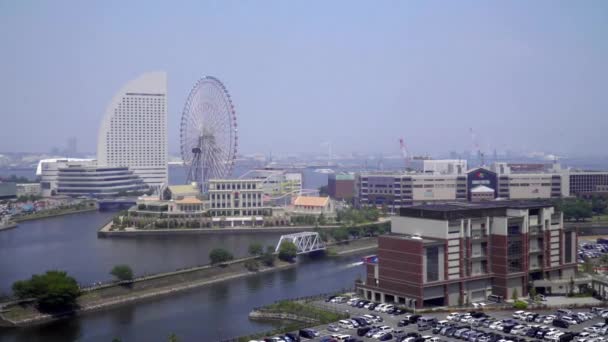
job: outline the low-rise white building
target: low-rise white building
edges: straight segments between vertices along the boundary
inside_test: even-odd
[[[248,216],[271,215],[271,208],[266,206],[263,197],[264,192],[261,181],[256,179],[211,179],[209,182],[209,189],[208,193],[210,205],[209,210],[212,216],[222,216],[233,217]]]
[[[40,196],[41,194],[41,184],[39,183],[18,183],[20,184],[16,184],[16,193],[17,197],[26,196]]]

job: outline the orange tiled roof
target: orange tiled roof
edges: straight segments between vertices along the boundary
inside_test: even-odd
[[[329,200],[329,197],[322,197],[302,196],[298,196],[295,201],[293,205],[300,206],[309,206],[322,207],[326,206]]]

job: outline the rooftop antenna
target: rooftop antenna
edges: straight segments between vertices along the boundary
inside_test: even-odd
[[[402,157],[404,162],[404,166],[406,171],[408,170],[408,162],[409,154],[406,146],[402,137],[399,140],[400,145],[400,149]]]
[[[475,133],[471,127],[470,129],[470,133],[472,144],[473,151],[476,152],[478,161],[480,163],[479,167],[484,165],[483,155],[480,149],[480,147]]]

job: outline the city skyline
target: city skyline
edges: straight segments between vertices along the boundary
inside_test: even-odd
[[[603,131],[608,125],[601,83],[608,75],[608,45],[603,38],[608,26],[602,15],[603,2],[556,6],[554,2],[513,2],[499,5],[476,2],[455,4],[423,3],[353,3],[338,3],[310,6],[272,2],[263,6],[226,3],[188,3],[181,6],[146,6],[146,17],[130,20],[140,7],[136,2],[119,6],[66,2],[58,4],[3,4],[0,39],[9,52],[0,69],[6,76],[0,84],[5,122],[0,129],[0,145],[4,151],[48,151],[48,146],[62,145],[67,137],[77,137],[81,151],[95,151],[95,135],[106,105],[120,85],[148,70],[165,70],[168,74],[168,151],[175,155],[179,148],[179,119],[191,84],[204,75],[220,76],[232,93],[240,125],[241,153],[326,153],[329,140],[335,153],[398,153],[398,139],[402,137],[416,155],[473,149],[469,129],[474,128],[481,150],[544,151],[561,154],[601,154]],[[158,22],[174,15],[181,17],[169,30]],[[342,18],[340,26],[333,25],[335,16]],[[19,133],[21,127],[28,127],[29,135]],[[79,19],[65,20],[77,14]]]

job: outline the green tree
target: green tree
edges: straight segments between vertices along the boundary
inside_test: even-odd
[[[327,221],[323,213],[321,213],[318,217],[317,221],[318,225],[323,225],[327,224]]]
[[[518,310],[523,310],[527,309],[528,304],[524,301],[516,300],[513,305],[514,308]]]
[[[531,286],[529,290],[529,296],[530,298],[535,300],[537,295],[537,292],[535,287],[533,286]]]
[[[114,266],[110,273],[112,275],[118,279],[116,280],[123,281],[129,281],[133,279],[133,272],[130,266],[129,266],[125,264],[120,264],[122,265],[118,265]]]
[[[228,261],[233,260],[233,256],[231,253],[224,249],[220,248],[214,248],[209,254],[209,260],[210,258],[212,264],[214,264],[223,263]]]
[[[278,256],[280,260],[291,262],[294,260],[297,254],[297,248],[295,244],[289,241],[284,241],[280,244]]]
[[[171,333],[168,338],[168,342],[179,342],[179,340],[176,334],[175,333]]]
[[[326,185],[319,187],[319,195],[322,196],[326,196],[330,195],[328,193],[328,186]]]
[[[275,258],[274,250],[272,246],[267,246],[266,252],[265,253],[261,255],[260,259],[263,264],[269,267],[270,267],[274,266]]]
[[[594,265],[590,259],[586,258],[584,261],[583,266],[583,272],[588,273],[595,273]]]
[[[570,279],[569,294],[571,296],[573,296],[574,294],[575,283],[573,278],[571,275]]]
[[[516,301],[518,298],[518,292],[516,288],[514,288],[512,294],[512,296],[511,296],[514,301]]]
[[[339,242],[342,241],[348,240],[349,232],[348,234],[348,229],[344,227],[339,227],[341,228],[334,229],[331,231],[331,235],[334,240]]]
[[[248,250],[250,255],[253,256],[259,256],[263,254],[263,245],[257,242],[254,242],[250,244]]]
[[[244,267],[248,270],[252,272],[257,272],[259,269],[259,264],[257,260],[255,260],[251,259],[253,260],[248,260],[244,263]]]
[[[603,254],[600,258],[600,260],[599,260],[601,264],[605,266],[608,265],[608,254]]]
[[[24,280],[15,282],[12,287],[14,295],[20,299],[31,298],[35,298],[38,303],[39,310],[50,312],[68,309],[76,306],[76,300],[80,293],[79,287],[75,279],[69,276],[63,271],[51,270],[42,275],[34,275],[28,280]]]

